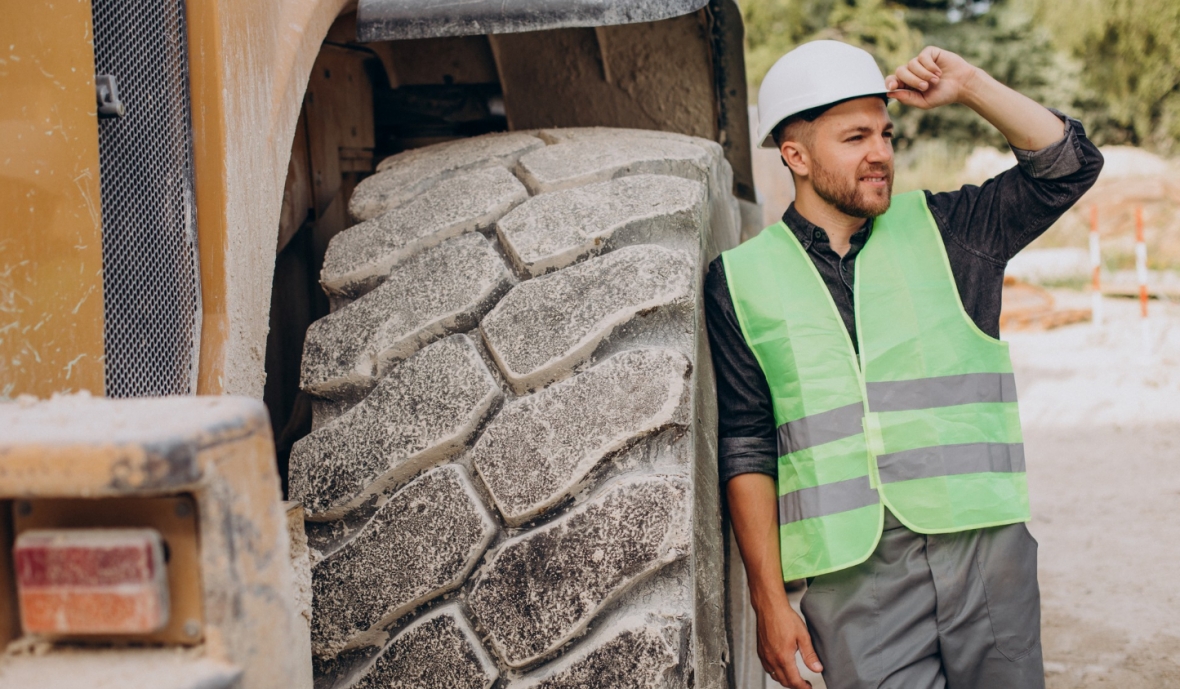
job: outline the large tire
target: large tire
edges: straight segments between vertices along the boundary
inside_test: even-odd
[[[723,553],[715,461],[715,399],[699,294],[706,263],[738,240],[738,209],[730,193],[731,173],[717,143],[680,135],[632,130],[574,129],[491,135],[410,151],[388,159],[357,188],[349,207],[358,223],[331,241],[321,278],[335,309],[307,331],[301,386],[316,397],[314,431],[294,446],[290,462],[291,496],[304,504],[314,562],[312,639],[319,687],[682,687],[725,686]]]

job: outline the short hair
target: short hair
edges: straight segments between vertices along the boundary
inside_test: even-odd
[[[797,113],[783,120],[772,129],[771,136],[777,148],[781,148],[783,142],[787,140],[802,140],[805,144],[811,128],[806,125],[813,122],[828,110],[838,105],[865,96],[856,96],[828,104],[817,106]],[[888,105],[888,97],[881,93],[882,100]]]
[[[776,148],[780,148],[785,140],[799,140],[807,138],[811,128],[805,125],[811,123],[836,104],[833,103],[819,106],[799,112],[783,120],[774,127],[771,132],[772,139],[775,143]]]

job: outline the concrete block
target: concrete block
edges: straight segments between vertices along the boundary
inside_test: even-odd
[[[669,425],[684,395],[690,366],[682,354],[666,349],[642,349],[622,352],[570,379],[507,405],[492,421],[477,442],[471,454],[478,472],[489,488],[497,507],[507,523],[516,526],[547,510],[580,488],[587,475],[605,456],[620,449],[636,439]]]
[[[637,582],[658,569],[687,555],[690,545],[689,482],[681,476],[651,475],[617,480],[597,496],[556,521],[506,542],[476,576],[467,603],[487,632],[494,651],[510,667],[524,667],[542,659],[582,631],[601,609]]]
[[[495,221],[529,196],[525,187],[504,167],[492,167],[461,173],[440,182],[425,192],[383,214],[347,229],[332,239],[327,250],[321,275],[321,283],[328,294],[355,298],[377,286],[397,262],[459,234],[491,227]]]
[[[672,175],[701,182],[707,182],[713,159],[712,154],[700,146],[676,139],[635,134],[629,132],[615,137],[594,137],[578,138],[526,153],[521,157],[516,172],[533,194],[561,190],[629,175],[646,174]]]
[[[694,274],[693,262],[687,254],[655,245],[640,245],[623,248],[552,274],[526,281],[513,288],[482,321],[482,331],[490,350],[506,378],[517,391],[532,389],[571,375],[573,367],[585,360],[597,345],[617,327],[639,314],[691,297]]]
[[[377,173],[360,182],[349,201],[349,213],[358,221],[369,220],[400,205],[444,180],[462,171],[487,167],[512,167],[524,152],[543,147],[544,143],[538,138],[526,133],[504,133],[459,140],[407,151],[383,160],[377,167]]]
[[[290,457],[290,492],[293,498],[301,501],[312,519],[336,519],[368,500],[373,495],[385,492],[421,471],[462,450],[501,392],[470,339],[461,333],[433,343],[394,367],[359,404],[295,444]]]
[[[394,638],[352,689],[488,689],[499,676],[497,668],[479,643],[478,639],[456,605],[446,605],[417,620]]]
[[[671,235],[690,237],[695,242],[705,219],[707,196],[705,185],[682,178],[658,175],[636,175],[534,197],[502,218],[495,226],[501,241],[519,269],[533,276],[565,267],[584,257],[596,255],[627,244],[654,243]]]
[[[464,469],[454,464],[438,468],[415,480],[387,500],[363,531],[339,551],[316,564],[313,570],[313,590],[312,649],[317,656],[333,656],[348,648],[383,645],[388,638],[384,629],[417,606],[460,585],[482,554],[496,531],[495,523],[480,501]]]
[[[312,324],[306,334],[300,384],[305,391],[322,397],[337,398],[366,391],[395,363],[406,358],[425,345],[448,333],[466,331],[475,326],[478,320],[509,287],[511,278],[506,266],[490,243],[478,233],[468,233],[448,240],[403,261],[380,287]]]

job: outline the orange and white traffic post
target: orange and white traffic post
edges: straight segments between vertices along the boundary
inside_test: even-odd
[[[1144,233],[1144,227],[1142,211],[1142,207],[1136,207],[1136,240],[1135,249],[1141,318],[1141,327],[1143,338],[1143,352],[1145,357],[1151,357],[1151,343],[1150,326],[1148,318],[1148,286],[1147,254]]]
[[[1101,260],[1098,229],[1098,205],[1091,205],[1089,242],[1090,260],[1092,271],[1092,322],[1095,327],[1101,326],[1103,318],[1102,307],[1101,278]]]

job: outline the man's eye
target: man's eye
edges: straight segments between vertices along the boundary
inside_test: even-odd
[[[892,139],[894,135],[893,136],[893,132],[884,132],[883,136],[888,139]]]
[[[845,140],[850,142],[854,141],[858,141],[860,140],[864,137],[860,135],[855,135]]]

